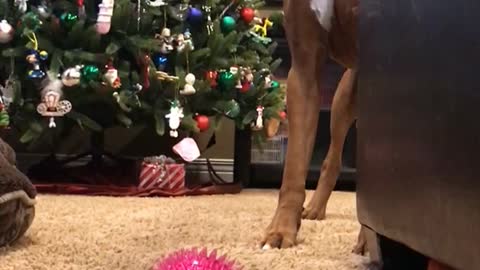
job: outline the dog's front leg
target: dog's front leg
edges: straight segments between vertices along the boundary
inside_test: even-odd
[[[300,226],[302,209],[305,198],[305,181],[311,157],[317,127],[319,110],[319,98],[317,90],[312,84],[308,87],[303,87],[301,81],[306,79],[304,74],[300,76],[299,72],[292,68],[288,78],[287,99],[289,124],[287,153],[282,184],[280,191],[277,209],[273,220],[267,229],[267,233],[262,243],[263,249],[274,248],[286,248],[295,245],[297,233]],[[308,79],[312,81],[313,77]]]
[[[287,102],[289,126],[288,131],[288,143],[286,159],[277,208],[273,219],[268,227],[264,238],[261,244],[264,249],[273,248],[287,248],[295,245],[298,229],[300,228],[303,205],[305,198],[305,182],[312,154],[318,121],[320,106],[320,77],[327,55],[328,33],[320,27],[314,14],[310,9],[310,1],[303,0],[301,1],[284,1],[285,29],[292,59],[292,66],[287,79]]]

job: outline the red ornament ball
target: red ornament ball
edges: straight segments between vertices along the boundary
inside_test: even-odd
[[[279,111],[279,115],[281,119],[282,120],[286,120],[287,119],[287,115],[285,111],[281,111],[280,113]]]
[[[197,126],[201,132],[205,131],[209,129],[209,118],[207,116],[203,115],[197,115],[195,118],[195,120],[197,124]]]
[[[240,10],[240,15],[243,21],[248,24],[252,22],[255,16],[255,12],[254,9],[247,7],[245,7]]]

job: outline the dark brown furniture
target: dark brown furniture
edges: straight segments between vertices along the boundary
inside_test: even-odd
[[[362,0],[360,22],[360,66],[357,180],[358,213],[360,222],[378,233],[384,269],[425,269],[426,264],[425,255],[460,270],[480,270],[480,176],[479,172],[480,134],[480,78],[478,70],[480,59],[480,2],[476,0],[449,1],[445,0],[404,1],[388,0]]]

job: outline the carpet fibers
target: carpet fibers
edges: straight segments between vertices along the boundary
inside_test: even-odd
[[[245,270],[303,270],[318,269],[322,270],[365,269],[366,258],[349,253],[355,242],[359,227],[355,213],[355,193],[334,192],[327,210],[327,219],[323,221],[304,221],[299,236],[300,244],[292,249],[263,251],[258,248],[258,242],[273,213],[276,206],[278,191],[260,190],[245,190],[241,194],[228,195],[173,198],[122,198],[42,195],[38,197],[37,212],[33,225],[24,237],[12,247],[0,249],[0,270],[7,270],[94,270],[134,270],[149,269],[156,259],[179,248],[190,247],[201,247],[214,248],[242,264]]]

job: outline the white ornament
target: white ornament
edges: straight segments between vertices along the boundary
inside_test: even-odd
[[[257,112],[257,118],[254,124],[252,122],[252,128],[255,130],[259,130],[263,129],[264,125],[263,124],[263,113],[264,107],[262,106],[257,106],[256,110]]]
[[[161,34],[157,34],[156,33],[155,38],[160,39],[161,43],[161,45],[160,52],[164,54],[170,53],[174,49],[172,45],[173,41],[173,38],[171,34],[171,30],[168,28],[163,28]]]
[[[59,80],[54,80],[49,83],[45,86],[41,92],[42,99],[42,103],[37,106],[37,112],[43,116],[50,117],[49,122],[49,127],[52,128],[57,127],[53,117],[58,117],[63,116],[71,111],[72,107],[71,103],[67,100],[61,100],[63,97],[63,93],[62,89],[63,83]]]
[[[13,28],[6,20],[2,20],[1,22],[0,20],[0,43],[4,44],[9,42],[13,39],[13,35],[14,31]]]
[[[14,6],[18,8],[18,9],[21,13],[25,13],[27,10],[27,4],[28,0],[15,0],[14,2]]]
[[[81,75],[81,69],[84,67],[80,65],[78,65],[73,68],[69,68],[63,72],[62,76],[61,76],[63,84],[68,87],[70,87],[76,85],[80,83]]]
[[[167,5],[167,3],[162,0],[146,0],[146,4],[149,6],[154,7],[158,7]]]
[[[106,34],[110,31],[111,25],[111,18],[113,14],[114,2],[114,0],[102,0],[102,3],[99,4],[99,13],[97,18],[96,27],[97,33],[102,34]]]
[[[184,116],[183,112],[183,108],[179,107],[177,102],[174,102],[170,108],[170,113],[165,116],[168,120],[169,125],[170,129],[170,136],[175,138],[178,137],[178,133],[177,129],[179,128],[181,121],[181,120]]]
[[[182,90],[180,90],[180,94],[185,95],[192,95],[196,93],[196,89],[194,88],[194,84],[196,79],[194,74],[190,73],[188,73],[185,78],[185,82],[184,89]]]

